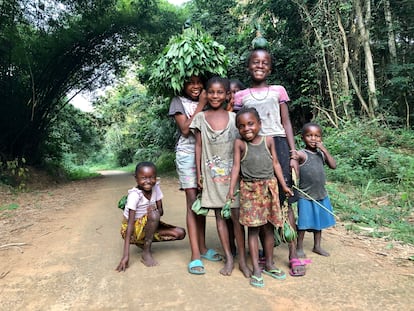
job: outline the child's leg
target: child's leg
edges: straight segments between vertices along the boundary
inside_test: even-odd
[[[227,219],[226,222],[228,228],[229,236],[230,248],[233,256],[234,258],[237,254],[237,250],[236,248],[235,237],[233,221],[232,219]]]
[[[199,230],[200,231],[198,226],[197,215],[193,212],[191,208],[194,201],[196,200],[197,190],[196,188],[188,188],[190,189],[185,189],[186,199],[187,210],[186,217],[186,222],[191,251],[191,261],[198,259],[200,259],[199,234]]]
[[[160,221],[159,225],[157,229],[157,232],[161,241],[168,241],[181,240],[185,238],[186,234],[185,229],[180,227],[168,224],[165,223]]]
[[[240,272],[241,270],[245,277],[250,277],[251,275],[251,270],[248,268],[246,260],[245,241],[245,235],[244,226],[241,225],[239,221],[240,209],[238,208],[234,208],[232,209],[231,210],[231,215],[233,223],[234,233],[234,234],[236,241],[238,250],[239,262],[239,266]]]
[[[157,208],[149,207],[147,211],[147,222],[145,226],[145,235],[143,248],[142,257],[141,261],[147,266],[154,266],[158,264],[154,259],[151,252],[151,247],[154,235],[158,227],[160,218],[160,214]]]
[[[297,247],[297,254],[299,258],[306,258],[306,254],[304,252],[303,246],[303,242],[306,230],[298,230]]]
[[[275,267],[273,259],[274,239],[274,226],[270,223],[268,223],[261,228],[263,228],[264,240],[264,246],[263,244],[266,260],[264,273],[269,275],[277,279],[283,279],[286,277],[285,273],[281,270]]]
[[[258,251],[259,247],[258,246],[259,242],[258,240],[260,227],[248,227],[248,242],[250,254],[251,259],[253,268],[253,275],[260,278],[261,276],[261,270],[259,266],[258,259]]]
[[[198,244],[200,252],[200,254],[205,254],[208,250],[207,246],[206,245],[205,235],[206,229],[206,217],[201,215],[196,215],[197,228],[198,232]]]
[[[314,243],[313,252],[323,256],[330,256],[330,254],[328,252],[321,248],[321,235],[322,231],[320,230],[315,230],[314,233]]]
[[[234,267],[234,263],[232,254],[230,248],[229,236],[228,229],[226,221],[221,216],[221,209],[217,208],[215,210],[216,224],[218,233],[226,258],[224,265],[224,266],[220,271],[221,274],[226,276],[230,276]]]

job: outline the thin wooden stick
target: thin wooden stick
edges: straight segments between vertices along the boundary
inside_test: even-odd
[[[12,243],[8,244],[2,245],[1,244],[0,249],[5,249],[9,247],[17,247],[22,246],[28,244],[26,243]]]
[[[339,220],[339,217],[334,214],[334,213],[329,210],[324,206],[314,199],[309,195],[296,186],[294,184],[292,187],[297,190],[308,198],[310,199],[327,212]]]

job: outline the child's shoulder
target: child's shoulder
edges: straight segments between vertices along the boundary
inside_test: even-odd
[[[136,187],[134,187],[128,190],[128,195],[136,195],[141,196],[142,194],[142,190],[141,190]]]

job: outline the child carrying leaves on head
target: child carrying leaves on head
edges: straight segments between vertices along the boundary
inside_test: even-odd
[[[119,272],[128,269],[130,244],[135,244],[143,249],[141,261],[145,266],[154,266],[158,264],[152,256],[151,247],[153,241],[164,241],[183,240],[186,234],[183,228],[178,227],[164,223],[159,219],[163,214],[162,193],[157,178],[156,166],[150,162],[142,162],[137,164],[135,171],[135,179],[138,185],[128,191],[128,196],[124,211],[124,219],[121,228],[121,234],[124,239],[124,249],[122,258],[116,269]]]
[[[290,196],[294,193],[288,188],[284,180],[282,170],[279,164],[274,143],[272,137],[259,135],[261,124],[260,118],[255,108],[243,108],[236,114],[236,124],[241,138],[237,138],[234,143],[234,158],[230,185],[228,197],[232,198],[240,174],[240,223],[248,227],[248,241],[253,270],[250,280],[250,284],[255,287],[264,287],[264,282],[258,260],[259,249],[258,245],[259,237],[259,231],[263,229],[264,237],[264,248],[266,260],[263,273],[277,279],[286,279],[285,273],[274,266],[273,256],[274,240],[274,227],[281,227],[282,219],[279,201],[278,181],[286,196]]]

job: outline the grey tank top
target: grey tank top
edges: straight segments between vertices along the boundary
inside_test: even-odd
[[[254,144],[245,141],[246,150],[244,155],[241,160],[241,175],[242,179],[246,181],[260,179],[270,179],[275,177],[274,173],[273,162],[271,154],[267,146],[265,136],[263,136],[259,144]]]
[[[326,177],[325,176],[324,165],[325,161],[322,153],[318,151],[315,153],[304,149],[300,151],[304,152],[306,156],[306,160],[299,166],[300,171],[299,188],[306,193],[316,200],[322,200],[327,196],[327,192],[325,188]],[[299,192],[299,196],[305,199],[309,199],[309,198]]]

